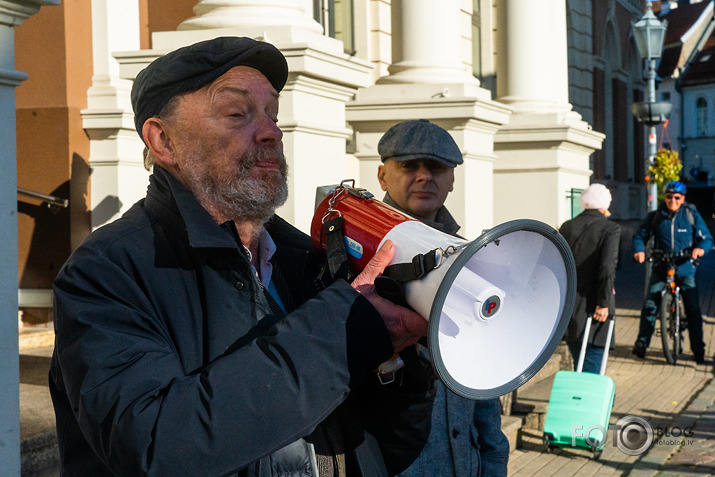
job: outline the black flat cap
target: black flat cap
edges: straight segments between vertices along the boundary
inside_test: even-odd
[[[245,37],[218,37],[175,50],[155,60],[139,73],[134,81],[131,93],[131,101],[135,116],[135,128],[143,140],[142,128],[145,121],[151,117],[158,115],[171,98],[179,94],[195,91],[209,84],[236,66],[246,66],[254,68],[261,72],[278,92],[284,87],[288,74],[287,62],[282,53],[274,46],[268,43]]]
[[[462,153],[451,135],[444,129],[425,119],[410,120],[399,123],[390,128],[383,136],[378,143],[378,151],[382,162],[389,158],[399,162],[420,159],[432,159],[453,167],[463,163]]]

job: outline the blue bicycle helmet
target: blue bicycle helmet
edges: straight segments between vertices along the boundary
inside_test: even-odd
[[[664,187],[664,191],[667,192],[673,192],[680,193],[684,195],[686,194],[686,187],[682,182],[676,181],[669,181]]]

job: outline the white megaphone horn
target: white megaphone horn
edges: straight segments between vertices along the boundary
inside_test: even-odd
[[[562,338],[571,316],[576,293],[576,271],[573,256],[564,238],[552,227],[539,221],[525,219],[506,222],[487,231],[472,242],[440,232],[375,199],[369,192],[354,187],[354,180],[347,180],[338,185],[317,188],[315,213],[311,225],[311,237],[315,248],[327,252],[329,265],[336,249],[343,253],[350,271],[356,275],[363,269],[385,240],[391,240],[395,246],[395,256],[383,274],[402,285],[387,295],[394,301],[408,305],[429,321],[428,343],[433,365],[444,384],[456,394],[472,399],[489,399],[507,394],[522,385],[538,372],[552,355]]]

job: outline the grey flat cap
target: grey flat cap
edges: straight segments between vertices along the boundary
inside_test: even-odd
[[[378,143],[378,152],[383,163],[388,157],[399,162],[420,159],[432,159],[453,167],[463,163],[462,153],[451,135],[444,129],[425,119],[410,120],[399,123],[390,128],[383,136]]]
[[[245,37],[219,37],[177,49],[156,59],[138,74],[133,84],[131,95],[131,101],[135,116],[135,127],[141,138],[144,122],[151,117],[158,115],[172,97],[197,90],[209,84],[236,66],[248,66],[256,69],[263,74],[277,91],[281,90],[286,83],[288,72],[286,59],[276,47],[268,43]]]

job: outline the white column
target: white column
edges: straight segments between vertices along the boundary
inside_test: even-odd
[[[428,119],[442,127],[452,135],[463,154],[464,164],[455,168],[455,190],[447,198],[446,205],[461,226],[460,235],[475,239],[483,230],[494,225],[492,205],[493,188],[494,138],[498,129],[509,120],[510,108],[492,100],[490,91],[482,88],[463,59],[472,56],[464,49],[469,47],[469,14],[461,9],[462,2],[458,0],[393,0],[391,5],[392,27],[392,63],[388,68],[389,75],[379,79],[375,85],[359,90],[354,101],[348,104],[348,120],[358,136],[355,166],[358,183],[381,198],[381,191],[376,176],[380,162],[377,145],[384,132],[395,123],[405,120],[422,118]]]
[[[17,317],[18,307],[17,185],[16,114],[15,88],[28,78],[27,74],[15,70],[14,27],[20,25],[25,19],[38,12],[41,5],[59,4],[59,0],[6,0],[0,2],[0,125],[0,189],[0,264],[0,268],[6,272],[0,275],[0,404],[0,471],[2,475],[21,477],[19,383],[19,334]]]
[[[137,200],[145,195],[149,175],[143,166],[143,143],[135,131],[130,96],[132,82],[120,78],[119,63],[111,54],[116,51],[135,50],[139,48],[139,8],[137,0],[92,0],[93,68],[92,84],[87,93],[87,109],[82,111],[83,125],[90,139],[90,153],[89,162],[92,169],[90,192],[91,227],[95,228],[117,218]]]
[[[479,84],[462,61],[462,43],[460,19],[460,0],[392,0],[392,63],[388,68],[389,75],[378,80],[378,83],[453,83],[462,82]]]
[[[497,158],[494,164],[494,215],[497,223],[520,218],[537,219],[556,227],[570,217],[569,197],[571,189],[583,189],[589,185],[589,156],[600,147],[605,136],[592,130],[571,107],[568,98],[568,75],[566,15],[565,0],[544,0],[538,1],[502,0],[497,3],[497,101],[507,104],[514,111],[508,124],[499,130],[495,138],[494,148]]]
[[[568,97],[568,75],[566,9],[564,0],[544,0],[534,1],[512,0],[500,0],[498,4],[497,23],[497,94],[498,100],[511,106],[516,113],[543,112],[565,113],[571,110]]]
[[[275,0],[259,2],[255,0],[200,0],[194,8],[195,16],[183,22],[178,26],[178,30],[212,29],[221,28],[244,28],[287,25],[298,26],[316,33],[322,33],[322,26],[311,18],[308,14],[305,0]]]
[[[282,0],[267,2],[251,0],[202,0],[194,8],[195,16],[181,24],[178,31],[156,32],[152,36],[154,51],[127,51],[116,54],[121,66],[121,78],[133,79],[139,71],[157,56],[180,47],[224,35],[244,36],[272,43],[286,56],[289,69],[289,78],[282,92],[278,126],[283,130],[284,149],[289,166],[289,200],[277,211],[282,217],[304,231],[308,232],[314,209],[316,187],[342,181],[347,175],[346,143],[352,131],[346,127],[345,105],[354,95],[358,87],[368,85],[373,67],[368,61],[345,54],[343,42],[322,34],[322,27],[312,19],[309,0]]]

